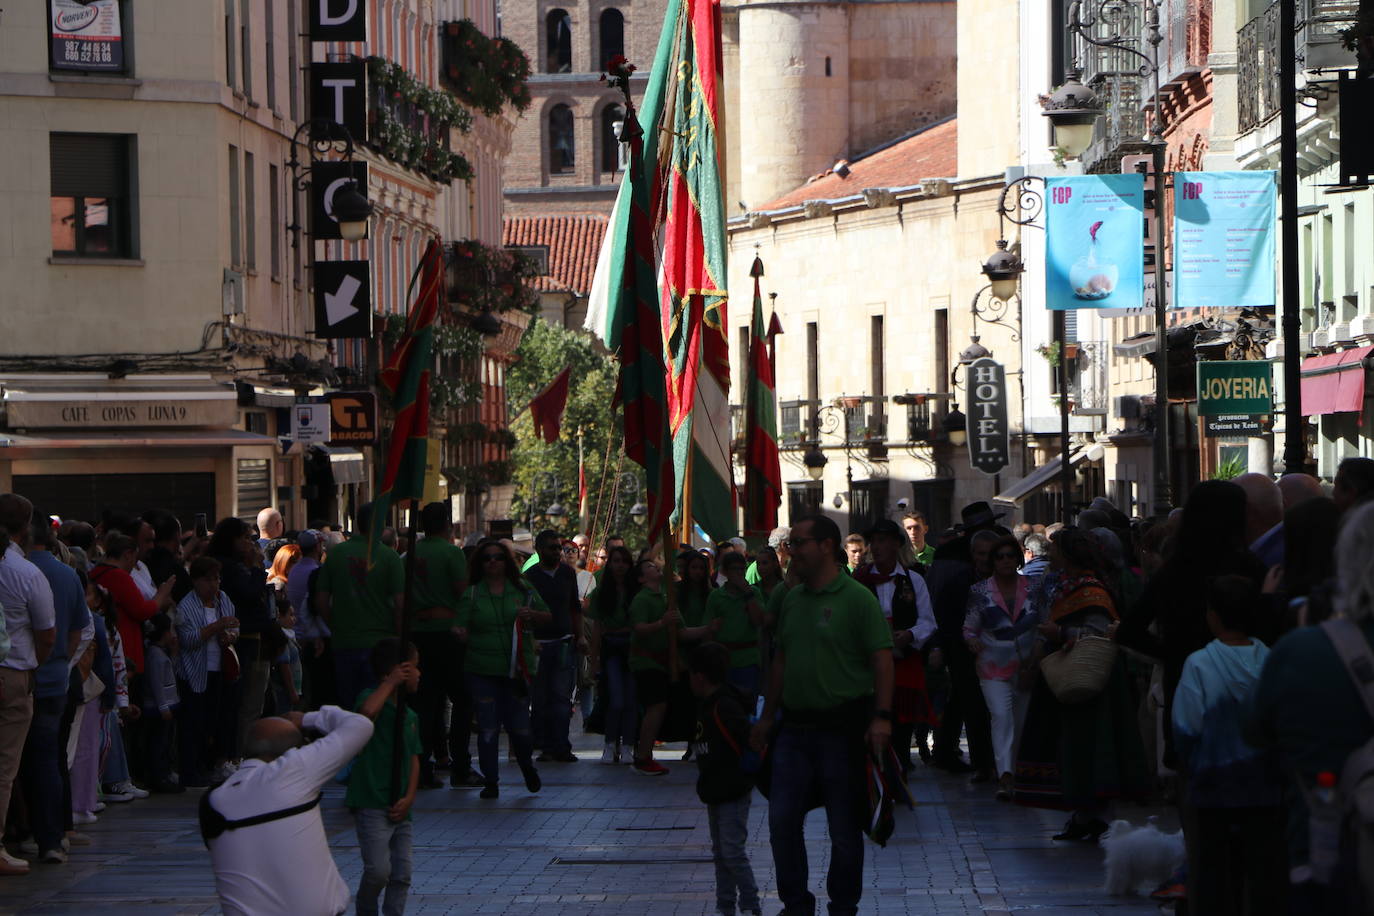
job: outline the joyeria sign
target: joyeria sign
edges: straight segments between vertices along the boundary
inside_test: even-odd
[[[1005,373],[1002,365],[989,358],[985,357],[974,361],[967,368],[969,407],[966,423],[968,447],[972,466],[985,474],[996,475],[1010,464],[1010,450]]]

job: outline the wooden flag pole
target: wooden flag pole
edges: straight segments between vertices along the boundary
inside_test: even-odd
[[[665,523],[661,536],[665,561],[664,568],[664,582],[666,602],[666,613],[673,613],[677,608],[677,589],[672,577],[675,566],[675,552],[672,546],[672,530],[669,524]],[[678,622],[673,622],[669,625],[668,636],[669,672],[671,682],[676,682],[680,673],[680,665],[678,651]]]
[[[412,499],[408,533],[408,548],[406,553],[404,597],[398,635],[401,643],[402,663],[408,662],[407,646],[410,641],[411,622],[414,616],[414,578],[416,549],[417,524],[420,511],[420,499]],[[406,765],[404,730],[408,696],[405,684],[398,684],[395,693],[396,711],[394,721],[393,750],[393,764],[391,773],[390,796],[393,803],[403,797],[407,787],[403,783],[403,778],[408,781],[410,769]]]

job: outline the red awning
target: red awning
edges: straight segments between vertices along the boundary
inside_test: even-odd
[[[1360,362],[1374,352],[1374,346],[1365,346],[1309,358],[1303,361],[1301,384],[1302,411],[1305,417],[1345,412],[1360,412],[1364,405],[1366,371]]]

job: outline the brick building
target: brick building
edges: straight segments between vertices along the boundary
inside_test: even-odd
[[[530,54],[533,72],[528,84],[534,101],[516,125],[511,154],[506,163],[505,209],[508,216],[565,212],[609,212],[626,162],[616,135],[624,112],[621,96],[598,80],[608,58],[622,53],[641,69],[634,81],[635,98],[642,94],[658,40],[666,3],[662,0],[501,0],[502,32]]]

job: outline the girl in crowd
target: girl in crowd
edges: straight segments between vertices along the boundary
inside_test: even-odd
[[[616,546],[609,549],[599,586],[591,593],[588,614],[595,627],[591,641],[593,673],[599,672],[605,679],[608,700],[605,723],[605,742],[600,762],[604,764],[621,763],[622,745],[633,748],[637,727],[637,699],[629,662],[632,635],[629,607],[639,584],[632,574],[633,557],[624,546]]]
[[[1011,799],[1016,751],[1030,698],[1028,675],[1035,673],[1030,666],[1038,626],[1041,621],[1040,610],[1032,595],[1030,581],[1019,573],[1024,554],[1015,538],[1007,534],[992,544],[990,552],[993,574],[971,587],[962,635],[975,657],[975,667],[990,716],[994,755],[999,776],[996,797],[1004,801]]]
[[[178,605],[176,618],[180,652],[176,660],[180,705],[177,711],[183,786],[192,787],[208,785],[208,774],[233,757],[236,720],[233,707],[225,702],[227,687],[224,681],[224,653],[235,641],[238,623],[232,603],[220,588],[221,564],[211,557],[200,557],[190,565],[192,589]]]
[[[487,800],[499,797],[498,733],[504,728],[529,792],[539,792],[542,783],[532,759],[529,695],[529,683],[534,673],[535,651],[531,630],[538,623],[548,623],[552,616],[543,600],[520,576],[518,565],[509,550],[499,540],[484,540],[476,550],[475,584],[468,588],[458,609],[456,634],[467,643],[465,678],[477,714],[479,763],[486,783],[479,796]]]

